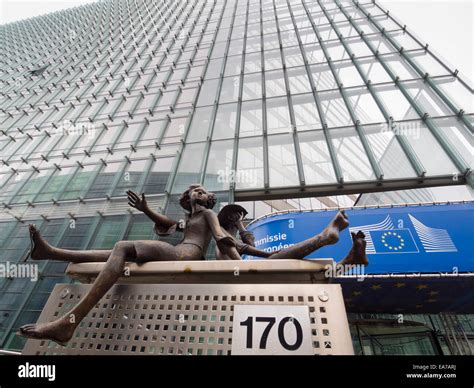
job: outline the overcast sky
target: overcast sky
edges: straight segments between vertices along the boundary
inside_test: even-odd
[[[446,60],[463,73],[472,81],[474,78],[473,74],[474,60],[474,33],[473,29],[474,9],[474,0],[378,0],[384,8],[388,9],[424,42],[426,42]],[[8,23],[35,16],[92,2],[91,0],[0,0],[0,24]]]

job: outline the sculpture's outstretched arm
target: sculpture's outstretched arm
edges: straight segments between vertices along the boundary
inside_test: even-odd
[[[178,222],[173,220],[172,219],[149,208],[144,193],[140,196],[133,192],[134,191],[127,191],[128,200],[128,204],[133,207],[142,212],[150,218],[160,230],[168,230],[173,226],[178,224]]]

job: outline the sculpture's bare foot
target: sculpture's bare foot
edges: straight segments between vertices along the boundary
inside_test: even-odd
[[[33,260],[47,260],[50,253],[50,245],[44,239],[41,235],[39,230],[32,224],[29,225],[30,240],[31,242],[30,255]]]
[[[338,212],[334,218],[327,227],[323,230],[321,234],[323,238],[328,244],[332,244],[336,243],[339,239],[339,235],[341,231],[348,227],[349,224],[347,215],[346,215],[344,210]]]
[[[51,340],[63,346],[72,338],[76,326],[72,324],[64,317],[49,323],[33,324],[29,324],[22,326],[16,334],[24,337],[34,339],[40,339]]]
[[[358,265],[363,264],[361,265],[368,266],[368,259],[366,253],[366,247],[365,234],[361,231],[356,232],[358,233],[351,232],[353,243],[351,250],[348,255],[344,260],[344,264],[353,265]]]

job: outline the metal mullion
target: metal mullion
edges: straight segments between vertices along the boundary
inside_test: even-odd
[[[299,178],[300,186],[305,186],[305,177],[299,140],[297,132],[296,123],[292,100],[289,84],[285,58],[284,56],[278,17],[275,2],[273,2],[273,8],[275,16],[279,46],[280,55],[282,62],[286,93],[287,101],[290,117],[292,138],[294,143],[295,157],[297,164],[297,169]],[[293,10],[289,9],[290,15],[291,16],[294,29],[296,32],[296,26],[294,23],[292,11]],[[263,21],[261,18],[261,28],[263,31]],[[264,67],[264,57],[262,62]]]
[[[264,188],[268,190],[270,187],[269,157],[268,144],[267,112],[266,95],[266,83],[264,65],[264,46],[262,15],[262,0],[260,0],[259,14],[260,16],[260,25],[261,63],[261,85],[262,93],[263,133],[263,156],[264,178]],[[247,14],[247,21],[248,19],[248,12]]]
[[[69,174],[69,177],[65,179],[58,192],[62,194],[64,191],[64,190],[69,184],[72,180],[75,175],[77,174],[81,167],[78,165],[73,173]],[[57,202],[57,199],[53,197],[52,198],[52,202],[55,203]]]
[[[3,162],[8,165],[7,163],[13,158],[18,150],[26,143],[27,139],[26,137],[23,139],[25,140],[20,143],[19,141],[15,149],[15,151],[11,152],[9,157],[6,160],[2,159],[2,163]],[[17,144],[17,140],[13,140],[12,136],[10,139],[11,139],[10,142],[12,141]],[[40,145],[43,140],[43,138],[40,142]],[[31,151],[30,154],[28,155],[31,155]],[[46,136],[45,133],[44,136]],[[27,158],[24,159],[27,160]]]
[[[135,96],[134,96],[136,100],[128,113],[129,116],[132,120],[135,111],[142,102],[143,101],[145,96],[144,95],[142,91],[139,91],[139,95]]]
[[[133,140],[132,149],[137,148],[142,136],[145,131],[145,130],[149,125],[150,124],[147,118],[145,117],[143,121],[141,126],[138,131],[138,135],[134,141]]]
[[[87,234],[85,242],[83,245],[85,249],[89,248],[90,244],[92,243],[92,239],[97,235],[97,232],[103,218],[101,215],[97,215],[93,217],[93,220],[91,226],[90,225],[88,236]]]
[[[87,184],[82,190],[79,195],[76,199],[82,202],[84,198],[90,190],[95,181],[100,173],[107,165],[105,161],[101,158],[100,160],[102,164],[100,165],[96,165],[96,167],[93,172],[94,175],[92,176]],[[84,168],[83,165],[78,162],[80,168]],[[79,173],[81,171],[79,170],[75,171],[75,175]]]
[[[226,64],[227,64],[228,50],[230,45],[233,28],[233,23],[235,19],[235,15],[237,7],[237,0],[234,5],[234,9],[233,13],[231,26],[229,30],[229,34],[227,40],[223,59],[221,67],[221,71],[217,88],[217,94],[214,103],[213,111],[211,116],[209,128],[206,143],[204,149],[204,156],[203,161],[201,166],[201,170],[199,182],[203,185],[209,157],[210,148],[212,141],[212,137],[214,129],[217,112],[219,105],[219,100],[223,82]],[[222,12],[219,19],[218,26],[215,33],[214,40],[217,36],[219,31],[220,25],[222,21],[224,12]]]
[[[53,127],[54,127],[56,122],[60,122],[65,120],[63,119],[70,113],[71,109],[74,109],[74,107],[70,102],[71,106],[70,104],[66,109],[66,106],[61,109],[58,109],[59,112],[61,112],[58,118],[52,123]]]
[[[155,158],[153,154],[150,154],[149,160],[147,165],[146,165],[144,169],[144,173],[142,174],[138,183],[137,184],[137,191],[142,194],[143,187],[145,184],[149,176],[153,166],[156,162],[157,158]]]
[[[431,119],[424,114],[418,105],[413,99],[404,86],[400,84],[397,77],[393,73],[388,65],[380,58],[379,61],[392,79],[395,84],[399,89],[413,108],[417,113],[433,135],[459,171],[463,174],[467,174],[470,170],[469,166],[465,162],[462,157],[451,145],[439,128],[431,120]],[[369,48],[375,55],[376,51],[370,42],[368,42],[362,34],[362,38]],[[371,17],[367,17],[369,21]],[[358,4],[355,5],[359,8]],[[362,11],[366,14],[364,10]]]
[[[11,168],[12,172],[10,176],[9,176],[7,180],[1,187],[3,187],[10,183],[10,182],[13,178],[14,181],[14,176],[16,175],[17,171]],[[12,201],[11,200],[8,202],[2,202],[3,207],[5,208],[9,208],[9,207],[8,203]],[[29,178],[28,176],[28,180],[31,176],[31,173]],[[26,180],[25,181],[26,183]]]
[[[10,200],[7,200],[9,201],[3,203],[5,207],[5,204],[8,206],[6,207],[10,206],[10,205],[12,201],[19,193],[32,178],[34,181],[33,175],[36,174],[34,173],[39,174],[39,170],[34,170],[33,168],[33,170],[26,180],[19,186],[11,196]]]
[[[121,125],[121,129],[117,130],[117,132],[113,140],[111,141],[110,146],[111,147],[107,147],[109,154],[113,154],[113,151],[112,151],[116,145],[117,145],[118,141],[124,132],[127,127],[128,129],[128,122],[127,122],[124,120],[123,120]]]
[[[80,108],[78,113],[75,118],[70,121],[74,123],[75,123],[81,118],[83,114],[86,110],[87,109],[91,107],[93,105],[87,100],[82,104],[84,105]]]
[[[181,141],[181,146],[177,153],[170,176],[167,183],[165,190],[165,197],[161,208],[166,211],[174,182],[176,178],[177,172],[180,164],[181,158],[185,148],[186,140],[193,117],[194,113],[196,109],[195,102],[191,105],[193,106],[192,110],[189,114]],[[199,45],[202,40],[203,36],[203,31],[201,31],[198,42],[195,48],[194,52],[193,57],[196,55]],[[197,17],[200,17],[207,2],[207,1],[202,4]],[[198,86],[198,91],[195,97],[196,102],[201,91],[202,84]],[[207,69],[208,61],[203,68],[201,78],[202,79]],[[211,16],[213,11],[214,11],[215,3],[214,3],[211,10],[210,14]],[[208,51],[211,52],[214,44],[213,42]]]
[[[241,61],[241,70],[239,76],[239,91],[237,103],[236,125],[234,137],[233,155],[232,164],[232,170],[235,178],[237,171],[238,153],[241,118],[242,106],[243,84],[246,52],[247,32],[248,26],[248,22],[249,4],[250,0],[247,0],[246,7],[245,32],[244,33],[242,50]],[[235,195],[236,185],[235,179],[232,179],[230,183],[229,190],[229,203],[233,203],[235,199]],[[234,21],[235,19],[235,13],[234,15]]]
[[[354,110],[346,94],[341,81],[335,69],[330,56],[325,45],[322,40],[318,30],[310,16],[309,12],[305,4],[303,3],[306,13],[319,42],[322,50],[332,74],[336,82],[344,102],[347,108],[360,140],[363,146],[377,180],[382,181],[384,176],[382,169],[376,159],[372,149],[364,133],[364,129],[356,115]],[[336,26],[335,27],[326,10],[321,4],[319,0],[318,0],[318,4],[321,8],[326,18],[328,19],[330,27],[334,30],[339,38],[340,34]]]
[[[128,169],[132,162],[132,161],[126,156],[120,167],[119,166],[119,171],[116,172],[112,183],[110,187],[109,186],[109,191],[105,194],[106,200],[110,200],[113,195],[113,194],[117,187],[119,182],[121,179],[123,175]]]
[[[384,10],[375,0],[373,0],[373,4],[383,12],[396,24],[407,34],[415,41],[419,44],[419,45],[424,51],[429,53],[439,64],[447,70],[461,82],[467,89],[472,89],[470,85],[462,78],[457,75],[457,69],[453,73],[452,71],[447,64],[446,64],[431,50],[429,48],[428,44],[424,45],[420,42],[418,38],[411,33],[406,27],[401,25],[390,13],[388,10]]]
[[[327,63],[336,82],[346,107],[347,108],[356,131],[363,146],[365,153],[368,158],[375,176],[379,181],[383,180],[383,173],[364,134],[362,126],[357,118],[345,93],[340,79],[332,63],[332,60],[313,20],[311,19],[310,14],[303,0],[302,3],[313,30],[317,38]],[[320,6],[329,22],[330,27],[334,29],[332,22],[327,15],[326,12],[318,0],[318,5]]]
[[[300,38],[299,31],[295,28],[295,33],[297,37],[298,41],[298,45],[304,60],[305,67],[308,79],[309,80],[313,96],[318,112],[320,119],[325,140],[331,160],[332,164],[335,174],[337,182],[341,184],[344,182],[342,170],[335,151],[333,143],[328,131],[328,126],[325,119],[325,115],[323,111],[319,97],[315,87],[311,72],[309,68],[309,64],[304,47],[302,43]],[[291,7],[289,2],[287,1],[287,5],[290,10],[290,15],[292,15]],[[295,25],[294,20],[293,23]]]
[[[56,169],[47,177],[39,189],[33,197],[30,202],[33,203],[35,203],[37,198],[43,190],[49,183],[53,178],[53,177],[57,172],[61,170],[61,169],[56,163],[55,165]]]
[[[359,6],[359,8],[363,11],[367,18],[382,34],[399,53],[412,67],[424,80],[446,104],[464,123],[473,134],[474,130],[472,125],[467,118],[463,113],[462,109],[456,107],[447,97],[437,86],[432,80],[428,73],[424,72],[419,65],[414,62],[405,52],[395,39],[393,39],[390,35],[386,33],[385,29],[380,26],[379,23],[366,13],[365,9],[364,9]],[[457,78],[455,74],[451,74],[456,78]],[[391,18],[395,23],[397,22]]]
[[[426,173],[426,170],[418,158],[412,147],[404,135],[398,134],[393,131],[392,132],[397,139],[404,152],[418,176],[423,179]],[[370,82],[365,75],[363,71],[355,58],[355,56],[347,46],[344,40],[340,36],[340,40],[350,55],[354,64],[379,108],[387,121],[387,125],[391,124],[393,120],[392,116],[388,112],[380,100],[376,92],[374,91]],[[391,70],[386,68],[386,65],[382,58],[371,49],[370,42],[366,41],[365,37],[358,26],[353,21],[342,6],[337,1],[336,3],[339,8],[349,22],[359,34],[364,42],[366,43],[384,68],[390,76]]]
[[[160,100],[163,95],[163,92],[161,88],[159,86],[157,93],[156,91],[156,96],[153,101],[151,105],[148,109],[149,114],[153,117],[154,114],[153,113]],[[156,70],[154,70],[154,71],[156,75]]]
[[[36,147],[29,152],[29,154],[23,159],[27,160],[31,157],[42,144],[46,140],[52,136],[45,130],[44,131],[43,137],[41,140],[36,146]],[[14,154],[13,154],[10,156],[14,156]]]
[[[106,97],[103,97],[102,102],[98,101],[97,106],[95,109],[95,112],[91,115],[93,116],[89,116],[88,119],[91,123],[95,121],[96,117],[98,116],[100,112],[103,108],[105,104],[110,104],[110,103]]]
[[[167,83],[170,78],[173,71],[170,69],[167,73],[167,75],[162,83],[165,88]],[[176,59],[173,62],[173,64],[177,63],[179,59],[183,52],[181,49],[176,55]],[[170,48],[177,42],[174,40],[170,43],[166,49],[166,52],[169,52]],[[159,67],[163,62],[167,56],[162,56],[160,61],[157,66],[158,70],[160,68]],[[156,75],[156,71],[155,69],[153,74],[154,74],[148,81],[149,84]],[[181,31],[183,27],[185,22],[189,19],[189,15],[186,15],[185,20],[182,24]],[[185,45],[189,38],[190,37],[186,36],[184,42],[181,46]],[[150,113],[153,111],[156,106],[154,102],[153,108]],[[165,39],[167,35],[168,36],[170,31],[168,30],[165,36]],[[183,9],[179,15],[182,15],[184,11],[184,7]],[[178,97],[176,97],[175,104]],[[149,60],[151,60],[151,57],[149,57]],[[194,29],[194,25],[192,29],[193,30]],[[159,43],[160,43],[161,46],[161,40]],[[158,100],[156,100],[157,104]],[[176,67],[176,65],[173,66]]]

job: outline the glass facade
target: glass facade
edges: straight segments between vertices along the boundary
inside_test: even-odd
[[[251,203],[251,215],[295,205],[312,207],[316,196],[329,196],[319,203],[345,206],[354,204],[357,193],[447,185],[473,185],[473,109],[471,83],[440,60],[404,26],[376,3],[332,0],[184,0],[179,2],[168,0],[107,0],[0,27],[0,262],[19,263],[26,257],[29,245],[27,225],[34,222],[52,243],[73,249],[108,248],[119,239],[154,239],[150,222],[127,206],[125,191],[146,192],[151,206],[177,219],[183,216],[177,197],[191,183],[200,182],[217,193],[220,205],[234,201]],[[40,281],[0,278],[0,348],[21,349],[22,341],[13,334],[21,324],[35,321],[55,283],[69,281],[64,275],[65,264],[46,262],[40,265]],[[213,258],[212,246],[207,257]]]

